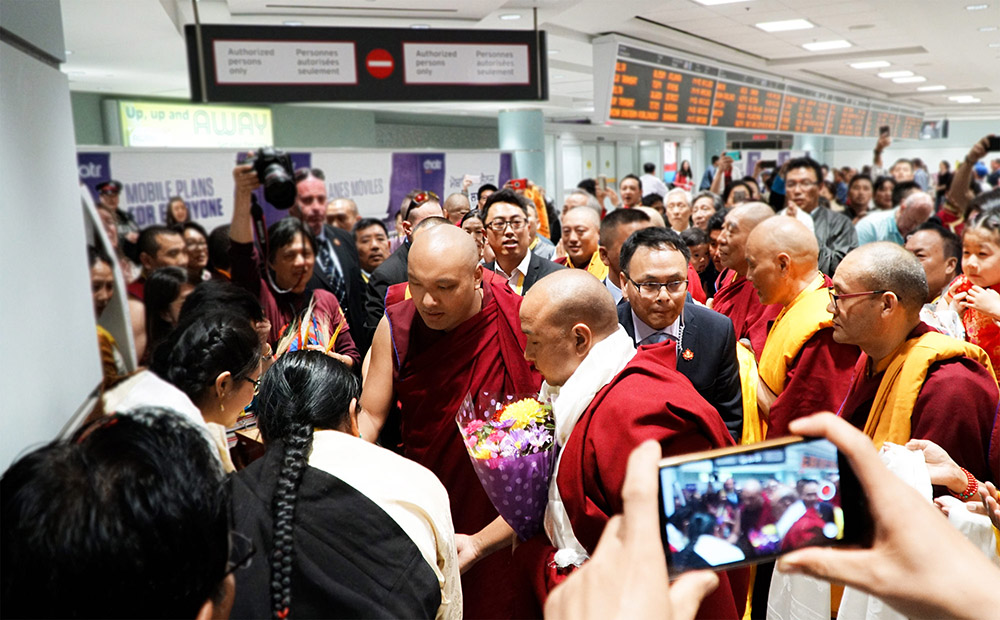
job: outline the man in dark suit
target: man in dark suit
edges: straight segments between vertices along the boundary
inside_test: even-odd
[[[486,228],[488,242],[496,258],[494,262],[487,263],[486,267],[494,271],[506,280],[511,288],[520,295],[524,295],[534,283],[546,275],[564,267],[537,255],[529,250],[530,240],[528,220],[528,201],[511,189],[506,188],[491,195],[487,200],[481,215]]]
[[[423,220],[430,217],[444,217],[444,212],[438,196],[431,191],[415,190],[408,195],[408,201],[402,206],[402,233],[406,238],[403,244],[379,266],[375,270],[369,277],[364,307],[366,337],[370,340],[385,311],[385,296],[391,285],[407,281],[408,254],[414,228]]]
[[[727,317],[694,303],[687,293],[688,265],[691,253],[677,232],[657,227],[636,230],[622,245],[620,257],[622,299],[617,308],[619,322],[638,345],[651,344],[671,339],[677,342],[677,369],[689,379],[695,388],[718,412],[737,443],[741,438],[743,417],[741,388],[736,350],[735,330]]]
[[[334,294],[344,311],[357,347],[363,356],[370,345],[370,339],[360,327],[364,325],[364,283],[361,275],[360,262],[352,234],[326,223],[327,193],[324,173],[319,168],[307,169],[297,170],[295,175],[297,194],[295,203],[290,210],[290,215],[300,219],[309,226],[317,242],[317,254],[312,277],[307,285],[308,290],[324,289]]]

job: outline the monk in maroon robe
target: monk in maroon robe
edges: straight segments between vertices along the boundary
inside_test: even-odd
[[[624,456],[648,438],[659,442],[665,456],[733,445],[733,441],[717,412],[676,369],[676,341],[643,346],[634,354],[631,339],[617,324],[617,314],[610,292],[599,282],[569,270],[547,276],[526,295],[521,314],[521,326],[529,338],[526,353],[546,379],[541,394],[553,395],[557,442],[561,447],[556,478],[550,483],[549,504],[545,526],[554,544],[571,551],[578,544],[591,555],[609,519],[623,509],[622,491],[627,461]],[[740,618],[747,591],[747,571],[720,574],[721,585],[700,607],[701,618]],[[520,566],[526,567],[536,594],[543,603],[546,592],[562,579],[550,568],[556,549],[535,538],[514,553]],[[570,531],[562,525],[560,502],[571,525]]]
[[[859,345],[864,352],[855,365],[853,382],[839,414],[872,437],[878,445],[887,440],[902,445],[912,438],[932,440],[948,452],[952,459],[980,480],[1000,481],[1000,420],[997,413],[1000,394],[985,352],[972,344],[942,335],[920,320],[919,313],[927,292],[926,280],[920,277],[921,263],[907,251],[892,243],[867,244],[849,253],[839,265],[833,280],[835,293],[841,296],[834,308],[834,339]],[[896,398],[889,398],[894,384],[912,389],[896,392]],[[863,291],[879,291],[853,299],[850,294]],[[906,401],[903,393],[912,394]]]
[[[855,345],[836,342],[833,337],[833,320],[830,312],[829,281],[818,269],[818,244],[813,233],[792,217],[776,216],[757,225],[749,236],[746,247],[747,275],[763,304],[776,304],[783,309],[772,323],[759,361],[758,410],[768,420],[767,438],[786,436],[788,422],[821,411],[836,411],[846,395],[860,351]]]
[[[716,281],[717,290],[709,307],[727,316],[732,320],[738,340],[748,340],[758,362],[766,340],[769,327],[768,321],[773,321],[781,310],[780,305],[762,305],[752,284],[746,278],[747,269],[745,251],[746,242],[750,233],[757,224],[774,215],[774,211],[769,206],[762,203],[746,203],[734,208],[727,214],[719,240],[719,260],[725,268]]]
[[[502,280],[484,279],[474,238],[457,227],[440,225],[415,237],[408,258],[408,278],[411,297],[389,306],[376,331],[361,402],[363,411],[358,423],[363,437],[373,442],[377,438],[392,403],[398,399],[401,406],[401,432],[404,454],[434,472],[449,492],[463,578],[464,613],[468,617],[512,617],[515,592],[510,552],[497,552],[511,544],[513,532],[502,520],[481,486],[454,420],[465,394],[489,391],[508,394],[537,392],[542,380],[524,359],[525,339],[518,326],[518,311],[521,300]]]

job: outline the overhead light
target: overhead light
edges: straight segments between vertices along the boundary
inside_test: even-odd
[[[960,103],[972,103],[981,101],[980,99],[974,96],[970,95],[960,95],[956,96],[952,96],[948,97],[949,100]]]
[[[881,78],[886,79],[890,79],[904,77],[909,77],[914,75],[913,71],[899,71],[881,72],[876,75]]]
[[[928,86],[922,86],[917,88],[918,91],[924,92],[928,92],[941,91],[946,90],[947,87],[944,85],[932,85]]]
[[[521,19],[521,14],[503,14],[498,17],[502,20],[509,21],[517,20]]]
[[[430,26],[427,24],[417,23],[419,24],[413,24],[409,27],[412,29],[430,29]]]
[[[972,5],[967,5],[966,10],[970,11],[985,10],[990,6],[987,4],[974,4]]]
[[[816,26],[805,19],[794,19],[769,22],[764,22],[755,24],[756,27],[766,32],[779,32],[809,29]]]
[[[802,47],[809,51],[825,51],[837,49],[842,49],[852,47],[851,43],[845,40],[830,40],[828,41],[822,41],[802,44]]]
[[[65,55],[72,55],[73,53],[73,51],[68,49],[64,51]]]
[[[923,82],[927,80],[927,78],[922,76],[912,76],[908,77],[893,78],[893,82],[898,83],[914,83]]]
[[[547,52],[548,55],[555,55],[560,53],[560,50],[556,49],[549,49]]]
[[[283,21],[283,24],[289,26],[299,26],[303,25],[303,21],[288,20],[287,21]]]
[[[988,44],[988,47],[993,48],[1000,48],[1000,42],[996,42]]]
[[[984,26],[977,29],[981,32],[990,32],[997,31],[999,27],[995,26]]]
[[[882,68],[892,66],[888,61],[865,61],[863,62],[851,63],[849,66],[856,69],[867,69]]]
[[[713,6],[720,5],[731,4],[749,1],[750,0],[694,0],[696,3],[707,6]]]

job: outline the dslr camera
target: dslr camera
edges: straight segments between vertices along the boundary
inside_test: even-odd
[[[290,156],[283,151],[270,147],[262,147],[250,155],[243,163],[252,165],[263,187],[266,200],[275,208],[284,210],[288,209],[294,204],[297,194],[293,166]]]

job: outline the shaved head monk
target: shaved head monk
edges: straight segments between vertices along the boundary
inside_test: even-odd
[[[527,338],[525,355],[544,376],[541,397],[552,397],[556,428],[556,444],[562,447],[550,487],[545,527],[555,548],[544,548],[536,541],[517,547],[517,564],[529,567],[536,593],[542,598],[554,584],[553,561],[563,568],[582,563],[593,552],[608,520],[623,508],[621,495],[626,463],[621,457],[647,439],[657,440],[668,455],[733,445],[732,440],[717,413],[676,369],[674,342],[643,346],[636,353],[632,340],[619,325],[611,294],[599,281],[579,271],[566,270],[544,277],[525,297],[520,311],[521,327]],[[744,582],[736,600],[724,574],[719,588],[702,604],[705,617],[739,617],[746,592],[745,574],[741,572]]]
[[[391,305],[377,327],[372,347],[370,366],[361,396],[360,433],[367,440],[376,441],[394,402],[400,402],[402,448],[405,455],[434,472],[449,492],[460,563],[463,572],[464,610],[466,617],[512,617],[515,591],[509,553],[490,553],[511,544],[513,533],[494,508],[476,476],[454,419],[465,394],[486,391],[510,394],[536,392],[542,381],[524,359],[524,337],[519,328],[518,314],[521,298],[501,279],[479,266],[479,251],[472,237],[459,227],[444,225],[425,229],[415,236],[408,258],[408,281],[412,297]]]
[[[835,272],[828,309],[833,313],[833,338],[838,342],[858,345],[863,352],[855,367],[854,378],[840,415],[868,434],[879,448],[886,441],[902,445],[913,439],[931,440],[946,450],[954,461],[980,480],[1000,480],[1000,448],[997,407],[1000,397],[987,355],[979,346],[938,333],[920,320],[919,312],[928,294],[925,275],[919,259],[893,242],[879,242],[864,245],[847,254]],[[947,485],[953,493],[962,494],[969,482],[964,476]]]
[[[580,207],[563,214],[562,221],[562,244],[568,256],[558,258],[555,262],[577,269],[585,269],[602,281],[607,277],[608,271],[607,265],[602,261],[598,250],[600,233],[601,218],[599,211],[586,207]]]
[[[768,422],[767,438],[785,436],[789,421],[820,411],[837,411],[847,393],[854,366],[860,353],[857,346],[836,342],[833,337],[833,320],[829,310],[828,279],[818,269],[819,248],[814,234],[795,218],[781,216],[767,219],[756,226],[750,234],[746,244],[747,277],[756,289],[761,303],[778,305],[782,310],[771,326],[759,363],[758,411]]]
[[[763,305],[759,300],[755,290],[747,279],[746,244],[749,234],[758,224],[774,215],[773,209],[764,203],[752,202],[734,207],[725,217],[722,232],[718,238],[718,256],[723,268],[717,280],[717,291],[709,307],[727,316],[732,320],[738,340],[748,344],[758,362],[768,333],[768,322],[773,320],[780,311],[780,307]]]

